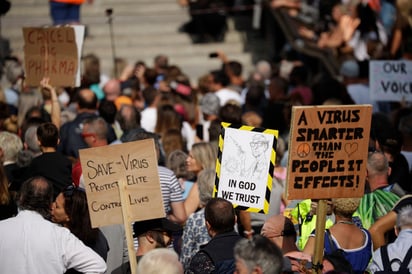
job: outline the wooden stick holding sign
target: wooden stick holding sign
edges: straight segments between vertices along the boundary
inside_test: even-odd
[[[322,273],[322,266],[324,246],[324,233],[317,233],[317,231],[321,231],[321,232],[325,231],[325,227],[327,210],[327,200],[320,199],[318,203],[316,211],[316,224],[315,247],[312,265],[314,272],[319,274]]]
[[[216,168],[216,174],[214,196],[220,197],[232,202],[235,208],[251,212],[268,213],[271,193],[276,154],[275,151],[278,135],[278,131],[270,129],[257,128],[248,126],[238,126],[227,123],[222,123],[222,131],[219,140],[219,147],[218,158]]]
[[[130,224],[132,223],[132,220],[130,212],[130,208],[128,204],[127,197],[126,193],[127,189],[126,183],[122,180],[120,180],[119,185],[119,192],[121,204],[126,206],[122,206],[122,216],[123,216],[125,232],[126,236],[127,246],[129,257],[129,262],[131,270],[131,274],[136,274],[137,267],[136,252],[134,248],[133,233],[132,228]]]
[[[135,251],[133,245],[133,240],[131,226],[132,222],[165,217],[165,213],[164,209],[159,177],[157,167],[157,157],[153,139],[148,139],[129,143],[84,149],[79,151],[83,173],[91,221],[93,227],[97,227],[114,224],[124,224],[129,253],[129,257],[132,273],[135,273],[137,264]]]

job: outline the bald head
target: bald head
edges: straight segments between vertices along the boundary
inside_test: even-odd
[[[81,89],[78,93],[78,109],[81,110],[91,110],[95,111],[97,108],[97,102],[98,102],[97,98],[95,94],[92,90],[88,89]]]
[[[119,81],[115,79],[111,79],[105,84],[103,90],[105,94],[105,97],[107,101],[115,101],[121,94],[121,86]]]

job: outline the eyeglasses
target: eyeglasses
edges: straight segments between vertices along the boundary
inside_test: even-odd
[[[94,133],[81,133],[82,138],[92,137],[96,137],[96,134]]]

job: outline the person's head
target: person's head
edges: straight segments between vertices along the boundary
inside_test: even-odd
[[[207,93],[201,98],[200,103],[201,109],[204,116],[206,120],[210,120],[208,118],[212,119],[218,116],[219,115],[220,105],[220,100],[218,96],[213,93]]]
[[[139,128],[140,127],[140,123],[141,117],[140,113],[136,108],[135,106],[131,105],[122,105],[116,115],[116,119],[119,123],[120,126],[123,131],[123,132],[127,132],[135,128]]]
[[[404,207],[399,211],[397,215],[396,226],[396,232],[398,233],[403,229],[412,229],[412,206],[409,205]]]
[[[277,77],[273,77],[270,81],[269,88],[269,99],[270,101],[274,101],[283,100],[285,97],[287,93],[288,85],[287,81],[283,78],[279,76],[275,76]]]
[[[111,79],[104,85],[103,90],[104,91],[106,100],[114,102],[121,94],[121,86],[119,80],[115,79]]]
[[[181,130],[182,126],[182,118],[175,110],[173,106],[174,105],[166,104],[164,105],[158,106],[157,113],[157,121],[155,127],[155,133],[157,133],[161,136],[163,137],[163,135],[167,130],[172,128],[176,129]]]
[[[156,274],[160,273],[167,274],[183,274],[183,267],[179,260],[178,255],[172,250],[165,248],[157,248],[146,253],[141,259],[138,264],[137,269],[137,274]]]
[[[375,178],[382,178],[382,179],[386,178],[386,183],[387,181],[387,177],[389,176],[390,172],[390,168],[387,159],[383,153],[375,151],[376,152],[373,152],[369,153],[368,157],[367,168],[367,180],[372,191],[376,189],[375,182]]]
[[[6,78],[10,83],[10,84],[14,85],[16,84],[18,80],[22,78],[24,74],[24,69],[21,63],[16,60],[9,60],[5,63],[4,70]]]
[[[267,238],[256,234],[252,239],[242,239],[235,244],[234,251],[234,256],[236,260],[236,267],[235,274],[250,274],[254,273],[263,274],[280,274],[282,269],[283,257],[281,250]]]
[[[236,215],[232,203],[222,198],[213,198],[206,204],[205,211],[205,216],[206,226],[209,234],[213,237],[218,234],[234,231],[234,226],[236,222]]]
[[[67,228],[75,235],[85,243],[89,243],[95,241],[95,235],[92,228],[91,223],[85,190],[70,184],[61,192],[58,195],[53,203],[51,213],[53,222],[60,224]]]
[[[157,218],[159,219],[154,219],[135,222],[133,225],[134,237],[137,237],[139,244],[145,245],[141,247],[147,249],[163,248],[171,244],[172,240],[172,234],[178,231],[182,228],[177,224],[165,218]]]
[[[264,60],[258,61],[255,67],[256,72],[262,76],[263,80],[268,79],[269,79],[272,73],[272,69],[270,63]]]
[[[225,72],[221,70],[214,70],[210,72],[209,79],[209,87],[211,91],[215,92],[222,88],[227,86],[229,83],[229,79]]]
[[[41,152],[37,137],[37,127],[39,126],[31,126],[25,131],[24,138],[24,145],[25,149],[30,151],[35,155],[37,155],[41,153]]]
[[[6,131],[2,131],[4,132],[0,132],[0,161],[3,162],[9,161],[12,162],[16,162],[17,158],[18,152],[23,149],[23,144],[19,136],[13,133],[8,132]]]
[[[188,156],[184,151],[180,150],[174,150],[168,155],[166,163],[166,166],[174,172],[177,178],[183,178],[188,179],[193,177],[193,174],[186,169],[186,160]]]
[[[335,215],[350,219],[351,219],[353,214],[357,209],[360,203],[360,198],[334,198],[336,199],[332,199],[333,207],[333,211]]]
[[[199,173],[197,182],[199,190],[199,194],[200,206],[203,207],[212,199],[215,180],[215,170],[211,169],[204,169]]]
[[[98,110],[99,116],[105,119],[108,124],[112,124],[115,122],[115,118],[117,113],[117,109],[115,103],[112,101],[104,100],[99,103]]]
[[[98,106],[98,100],[96,95],[92,90],[88,89],[81,89],[78,93],[77,102],[79,111],[96,111]]]
[[[158,90],[150,86],[143,89],[142,94],[145,101],[146,106],[156,106],[156,105],[160,99],[160,94]]]
[[[157,73],[163,73],[167,70],[169,66],[168,62],[168,58],[166,55],[160,54],[161,55],[157,55],[154,59],[154,67]]]
[[[108,144],[107,143],[108,126],[106,122],[103,118],[99,117],[95,117],[97,118],[92,118],[84,120],[83,123],[82,133],[81,134],[83,139],[89,147],[94,147],[104,145]]]
[[[266,220],[263,226],[261,231],[261,235],[267,238],[275,244],[285,253],[292,251],[297,250],[296,243],[295,245],[297,235],[293,224],[291,220],[281,214],[275,215]]]
[[[192,148],[186,160],[186,166],[188,171],[196,173],[200,172],[202,169],[209,168],[214,169],[215,167],[217,155],[217,149],[211,143],[203,142],[193,144]]]
[[[51,184],[43,177],[33,177],[24,182],[20,190],[19,202],[18,205],[21,210],[28,210],[37,212],[41,215],[46,219],[50,219],[50,210],[53,200],[53,188]]]
[[[236,103],[233,103],[229,102],[220,108],[219,112],[219,116],[220,120],[224,122],[237,124],[241,124],[242,110],[240,106]]]
[[[243,67],[241,63],[237,61],[229,61],[225,66],[225,70],[227,75],[230,77],[242,77]]]
[[[37,138],[42,148],[48,147],[49,148],[54,148],[58,145],[59,141],[59,132],[57,127],[52,123],[44,123],[40,125],[39,125],[37,129]]]
[[[248,111],[244,113],[241,118],[243,124],[254,127],[261,127],[263,120],[261,116],[257,112],[253,111]]]
[[[180,130],[176,128],[171,128],[166,130],[162,136],[162,146],[165,153],[166,158],[168,158],[170,154],[174,151],[179,150],[183,150],[185,147],[185,143],[182,135]],[[182,162],[184,168],[185,162],[185,161]]]

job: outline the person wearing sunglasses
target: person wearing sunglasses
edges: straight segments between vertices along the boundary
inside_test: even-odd
[[[108,242],[102,232],[97,228],[92,228],[89,213],[86,194],[84,189],[77,187],[73,185],[69,185],[59,193],[51,208],[51,220],[67,228],[85,244],[95,251],[98,254],[106,261],[109,248]],[[78,273],[74,269],[70,269],[65,273]]]

